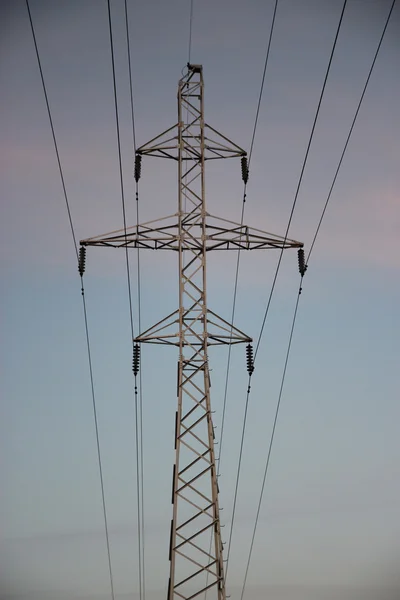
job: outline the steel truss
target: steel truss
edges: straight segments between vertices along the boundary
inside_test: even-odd
[[[202,66],[188,64],[186,73],[178,83],[178,123],[137,150],[137,157],[154,156],[177,161],[179,183],[178,212],[174,215],[133,227],[80,241],[83,246],[95,246],[141,248],[172,250],[178,252],[179,274],[179,309],[135,338],[135,342],[166,344],[179,346],[177,395],[178,399],[175,433],[175,464],[173,470],[172,515],[169,552],[170,568],[168,600],[196,598],[207,591],[209,599],[225,600],[226,595],[219,509],[217,474],[214,446],[214,435],[210,399],[210,377],[208,357],[208,346],[216,344],[232,344],[250,342],[251,338],[210,310],[207,305],[206,257],[209,250],[233,250],[301,248],[304,244],[209,215],[206,211],[205,188],[205,161],[246,156],[246,152],[204,122],[204,88]]]

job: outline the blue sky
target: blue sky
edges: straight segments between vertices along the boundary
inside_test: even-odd
[[[398,598],[389,588],[400,589],[396,567],[400,556],[399,319],[400,288],[399,205],[400,8],[397,2],[305,278],[271,463],[248,580],[245,599],[316,600]],[[5,0],[0,5],[0,144],[2,312],[1,499],[0,599],[102,600],[110,597],[79,277],[25,3]],[[81,239],[122,227],[106,1],[30,1],[77,238]],[[342,5],[339,1],[280,0],[251,165],[245,222],[280,235],[284,234]],[[124,252],[89,248],[85,281],[116,595],[116,599],[137,598],[137,558],[134,418],[130,331]],[[274,2],[225,0],[194,0],[192,61],[204,64],[207,121],[242,147],[249,149]],[[349,0],[290,233],[309,247],[390,7],[387,0]],[[228,583],[232,599],[240,595],[299,279],[295,252],[285,253],[254,373]],[[147,600],[166,597],[175,398],[176,356],[171,349],[142,348],[143,379]],[[185,0],[129,2],[137,143],[141,144],[176,122],[176,85],[188,57],[189,2]],[[233,348],[220,483],[224,538],[228,538],[247,379],[244,348]],[[242,254],[235,324],[257,340],[278,255],[262,252]],[[159,253],[141,254],[144,329],[177,307],[176,258]],[[112,5],[128,222],[136,223],[132,173],[132,142],[123,1],[113,0]],[[142,221],[173,213],[176,205],[176,174],[169,162],[143,160],[139,211]],[[209,212],[240,221],[242,188],[239,163],[227,161],[209,169],[207,183]],[[230,318],[236,257],[209,256],[209,307]],[[218,440],[227,355],[223,350],[211,351],[212,393]]]

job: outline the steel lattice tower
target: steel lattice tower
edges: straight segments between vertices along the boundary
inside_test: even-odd
[[[214,435],[210,399],[210,377],[207,347],[217,344],[251,343],[251,338],[210,310],[207,305],[206,257],[209,250],[224,250],[281,248],[301,248],[303,244],[212,216],[206,210],[205,187],[205,164],[207,160],[237,157],[242,158],[242,176],[246,183],[248,174],[246,152],[204,122],[204,88],[202,66],[188,64],[186,73],[178,83],[178,123],[138,149],[135,167],[135,179],[139,181],[141,156],[153,156],[171,159],[177,161],[179,182],[178,212],[174,215],[119,231],[81,241],[81,246],[104,246],[172,250],[178,253],[179,275],[179,308],[152,327],[135,338],[134,343],[154,343],[171,345],[179,347],[177,393],[178,401],[175,432],[175,462],[173,470],[172,515],[169,553],[170,569],[168,600],[192,599],[208,591],[209,600],[225,600],[226,596],[219,509],[217,474],[214,446]]]

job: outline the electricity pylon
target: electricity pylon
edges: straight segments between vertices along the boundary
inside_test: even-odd
[[[225,600],[226,595],[219,509],[217,474],[214,446],[214,433],[210,400],[210,375],[208,357],[208,346],[219,344],[251,343],[251,338],[209,309],[207,303],[206,259],[208,251],[217,250],[302,248],[303,244],[213,216],[206,211],[205,185],[205,161],[239,156],[242,161],[242,177],[246,184],[248,176],[246,152],[204,122],[204,89],[202,65],[187,64],[187,73],[180,79],[178,87],[178,123],[138,149],[135,164],[135,180],[139,181],[142,156],[153,156],[177,161],[179,185],[177,214],[108,234],[80,241],[82,246],[103,246],[176,251],[178,255],[179,275],[179,308],[133,339],[135,343],[154,343],[172,345],[179,347],[177,393],[178,401],[175,430],[175,463],[173,469],[172,503],[173,507],[169,550],[170,570],[168,600],[193,599],[208,591],[209,599]]]

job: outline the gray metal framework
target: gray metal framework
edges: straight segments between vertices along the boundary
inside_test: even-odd
[[[219,509],[217,474],[214,446],[214,435],[210,399],[210,377],[208,355],[208,347],[216,344],[233,344],[251,342],[251,338],[210,310],[207,305],[206,255],[209,250],[232,250],[301,248],[303,244],[209,215],[206,211],[205,186],[205,164],[207,160],[246,156],[246,152],[204,122],[204,88],[202,66],[188,64],[186,73],[178,83],[178,123],[137,150],[138,156],[154,156],[177,161],[179,182],[178,212],[163,219],[81,241],[82,246],[145,248],[161,250],[174,250],[178,253],[179,273],[179,308],[146,331],[137,336],[134,341],[172,345],[179,347],[177,383],[178,405],[176,415],[175,440],[175,462],[173,470],[172,502],[173,506],[169,551],[170,569],[168,600],[193,599],[207,592],[210,599],[225,600],[226,595]]]

